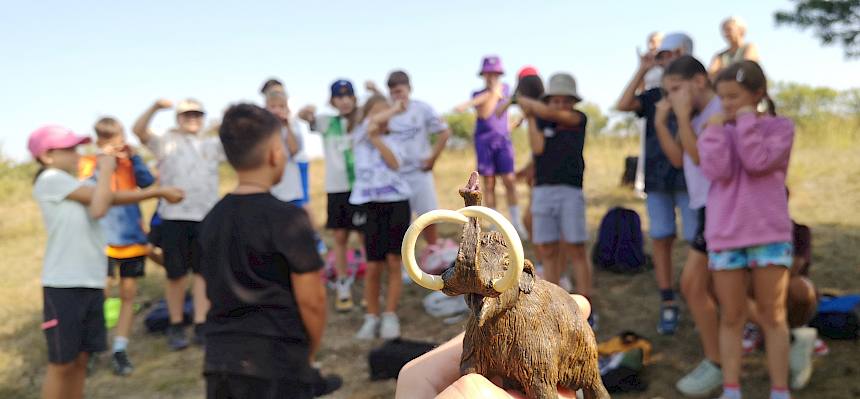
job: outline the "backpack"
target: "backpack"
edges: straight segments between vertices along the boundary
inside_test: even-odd
[[[170,323],[170,319],[166,301],[162,299],[154,305],[152,309],[145,317],[144,322],[147,331],[151,333],[162,333],[166,331]],[[188,325],[192,323],[194,310],[193,301],[190,295],[187,295],[185,299],[183,311],[184,316],[183,324]]]
[[[368,358],[371,380],[382,380],[386,379],[397,378],[400,371],[403,366],[410,361],[433,349],[437,345],[430,343],[412,341],[404,340],[399,338],[387,341],[379,347],[374,349],[369,353]]]
[[[857,339],[860,334],[860,295],[845,295],[843,296],[822,296],[820,300],[817,313],[813,320],[809,323],[809,326],[816,328],[821,336],[833,339]]]
[[[594,265],[603,269],[616,273],[631,274],[643,271],[650,263],[643,250],[643,237],[639,215],[635,211],[620,207],[615,207],[608,211],[601,222],[597,240],[592,251],[592,260]]]
[[[629,156],[625,158],[624,167],[624,171],[621,178],[620,186],[627,186],[632,187],[635,183],[638,164],[638,157],[634,156]]]

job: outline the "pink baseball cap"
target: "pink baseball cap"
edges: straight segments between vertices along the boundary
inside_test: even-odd
[[[77,135],[69,129],[58,125],[46,125],[37,129],[30,134],[28,142],[28,148],[33,157],[35,158],[50,150],[70,148],[91,142],[89,137]]]

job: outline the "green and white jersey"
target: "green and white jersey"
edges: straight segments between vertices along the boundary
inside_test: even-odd
[[[354,168],[354,158],[351,139],[347,130],[348,122],[345,117],[335,116],[317,116],[315,123],[315,131],[322,135],[325,161],[325,188],[327,193],[342,193],[351,191],[352,186],[355,179]]]

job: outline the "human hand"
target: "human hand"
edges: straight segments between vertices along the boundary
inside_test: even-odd
[[[652,69],[656,64],[656,56],[654,52],[649,51],[642,54],[637,53],[639,57],[639,66],[640,70],[646,71]]]
[[[684,83],[680,90],[673,93],[668,96],[669,102],[671,103],[673,112],[675,113],[676,117],[688,119],[692,116],[692,95],[690,83]]]
[[[167,202],[172,204],[180,202],[184,199],[185,195],[184,191],[178,188],[174,187],[166,186],[168,187],[160,187],[159,192],[159,197],[164,198]]]
[[[112,174],[116,168],[116,157],[111,154],[102,154],[97,156],[96,165],[97,163],[97,169],[100,173],[104,173],[106,175]]]
[[[430,158],[423,160],[421,163],[421,167],[423,171],[430,171],[434,168],[436,160],[435,158]]]
[[[464,334],[460,334],[437,348],[411,361],[402,368],[397,381],[396,398],[415,398],[419,399],[430,398],[452,399],[481,398],[501,399],[518,398],[525,398],[520,392],[503,390],[480,374],[470,374],[460,377],[460,358],[462,354],[462,343]],[[572,295],[581,311],[580,316],[584,319],[588,317],[591,310],[589,302],[585,297],[578,295]],[[576,398],[575,393],[569,390],[559,389],[559,398]]]
[[[672,111],[672,105],[666,97],[665,97],[658,101],[655,105],[655,122],[661,124],[666,124],[669,116],[670,111]]]
[[[726,120],[726,116],[722,113],[717,113],[712,115],[709,119],[707,123],[708,126],[722,126],[724,125]]]
[[[161,98],[162,99],[158,99],[153,105],[153,108],[157,110],[167,109],[173,107],[173,102],[167,99]]]
[[[316,111],[316,107],[313,105],[307,105],[303,107],[298,111],[298,117],[303,120],[310,123],[314,120],[315,115]]]
[[[378,88],[375,83],[371,80],[367,80],[365,83],[365,89],[370,92],[376,93],[380,92]]]
[[[397,100],[393,103],[393,107],[396,112],[397,113],[401,113],[407,110],[407,103],[401,100]]]

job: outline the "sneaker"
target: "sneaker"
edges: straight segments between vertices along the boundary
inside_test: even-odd
[[[201,346],[205,345],[205,333],[204,324],[194,324],[194,332],[193,343],[196,345]]]
[[[812,360],[817,332],[814,328],[806,327],[791,329],[791,334],[793,338],[791,345],[789,354],[790,384],[791,389],[797,390],[804,388],[809,381],[813,370]]]
[[[352,297],[351,284],[347,279],[341,279],[335,283],[336,296],[335,309],[339,312],[348,312],[352,310],[354,305]]]
[[[355,338],[361,340],[371,340],[375,338],[377,334],[379,327],[380,321],[378,316],[366,313],[364,323],[355,335]]]
[[[828,354],[829,354],[829,348],[827,344],[822,340],[818,338],[816,338],[814,347],[814,351],[815,355],[820,356],[824,356]]]
[[[316,397],[327,395],[341,388],[343,381],[341,377],[336,374],[322,375],[319,370],[314,370],[313,382],[311,382],[314,395]]]
[[[382,314],[380,329],[380,337],[383,339],[394,339],[400,337],[400,326],[398,316],[394,313],[386,312]]]
[[[112,362],[115,375],[122,376],[128,376],[133,372],[134,368],[128,357],[127,353],[124,351],[118,351],[113,353]]]
[[[180,325],[169,325],[167,331],[167,336],[168,346],[174,351],[182,350],[189,346],[189,342],[186,336],[184,326]]]
[[[758,328],[759,327],[752,323],[746,323],[743,335],[742,346],[743,354],[746,355],[750,354],[762,346],[763,341],[763,337],[760,332]]]
[[[660,318],[657,329],[658,333],[665,335],[673,335],[677,329],[679,318],[678,306],[674,304],[670,304],[662,303],[660,309]]]
[[[722,386],[722,370],[709,360],[706,359],[701,361],[697,367],[691,372],[679,380],[676,384],[676,389],[685,396],[690,397],[707,397],[714,391],[718,389]]]

